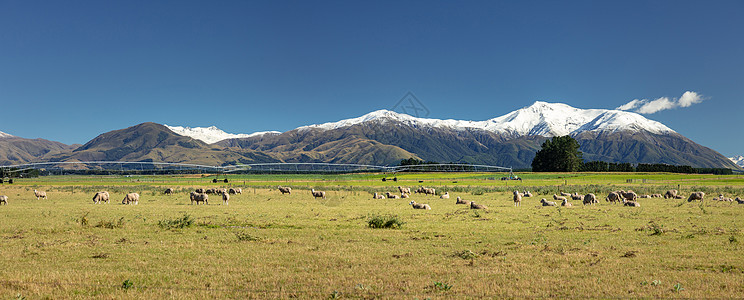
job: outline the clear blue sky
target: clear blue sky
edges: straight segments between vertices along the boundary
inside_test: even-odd
[[[616,108],[634,99],[679,98],[687,90],[704,95],[705,101],[688,107],[666,110],[647,115],[697,142],[727,155],[744,154],[744,136],[740,118],[744,105],[744,1],[334,1],[0,1],[0,131],[27,138],[43,138],[69,143],[85,143],[99,134],[149,121],[181,126],[216,126],[232,134],[269,130],[287,131],[299,126],[359,116],[373,110],[390,108],[410,90],[431,110],[429,117],[482,120],[502,115],[540,100],[565,103],[580,108]]]

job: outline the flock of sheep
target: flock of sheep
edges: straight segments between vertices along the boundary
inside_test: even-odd
[[[639,195],[632,191],[618,190],[609,193],[605,201],[612,203],[621,203],[625,206],[634,207],[641,207],[637,199],[647,198],[684,199],[677,190],[669,190],[664,194]],[[560,196],[553,193],[553,201],[549,201],[544,198],[540,200],[541,206],[558,206],[571,207],[574,205],[568,199],[581,201],[583,205],[593,205],[598,203],[597,197],[592,193],[585,194],[560,192]],[[209,194],[220,195],[224,205],[228,205],[231,194],[242,194],[242,188],[211,188],[207,189],[199,188],[190,193],[191,204],[208,204]],[[373,194],[373,199],[398,199],[411,197],[411,188],[397,186],[400,195],[391,192]],[[521,206],[522,198],[534,196],[528,191],[521,192],[516,190],[513,193],[514,206]],[[107,191],[99,191],[93,197],[94,204],[101,203],[109,203],[110,196]],[[138,204],[140,196],[138,193],[128,193],[123,197],[122,204]],[[455,204],[466,204],[472,209],[489,209],[485,206],[471,201],[466,201],[458,196]],[[744,199],[737,197],[733,199],[721,194],[712,200],[717,201],[737,202],[739,204],[744,204]],[[705,192],[693,192],[687,198],[687,202],[698,201],[704,201]],[[432,188],[420,187],[412,192],[427,195],[436,195],[436,190]],[[431,209],[430,205],[416,202],[412,200],[409,204],[413,209]],[[326,198],[326,192],[311,189],[311,195],[315,198]],[[43,191],[34,190],[34,195],[38,200],[42,198],[47,199],[47,194]],[[291,194],[292,188],[279,186],[278,190],[283,194]],[[0,194],[0,205],[8,205],[8,197]],[[167,196],[175,193],[175,189],[169,188],[164,191]],[[449,192],[445,192],[439,199],[450,199]]]

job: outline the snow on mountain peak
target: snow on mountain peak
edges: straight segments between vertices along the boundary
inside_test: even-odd
[[[15,136],[8,134],[1,131],[0,132],[0,138],[11,138]]]
[[[413,117],[409,115],[386,110],[377,110],[360,117],[333,122],[299,127],[299,131],[313,128],[325,130],[329,130],[374,121],[384,122],[389,121],[397,121],[413,127],[433,127],[463,130],[470,128],[479,129],[512,136],[538,135],[547,137],[560,136],[586,131],[593,131],[644,130],[658,134],[675,132],[666,126],[658,122],[650,120],[636,113],[616,110],[598,109],[578,109],[562,103],[552,103],[537,101],[530,106],[514,111],[503,116],[483,121],[454,120],[450,119],[444,120]]]
[[[222,140],[236,138],[245,138],[267,134],[278,134],[281,132],[275,131],[256,132],[251,134],[236,134],[228,133],[214,126],[206,127],[192,127],[174,126],[164,125],[172,131],[177,134],[194,138],[205,142],[209,144],[215,143]]]
[[[738,156],[730,157],[729,158],[730,160],[739,166],[744,167],[744,156],[740,155],[736,155]]]

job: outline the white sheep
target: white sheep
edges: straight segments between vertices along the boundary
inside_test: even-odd
[[[109,203],[110,196],[108,192],[106,191],[102,191],[96,193],[93,198],[94,204],[96,204],[100,202],[104,202]]]
[[[384,199],[386,198],[385,195],[380,194],[376,192],[375,192],[373,196],[373,199]]]
[[[515,190],[513,193],[513,196],[514,206],[519,206],[521,205],[522,195],[521,193]]]
[[[35,196],[37,199],[38,200],[41,198],[47,199],[47,197],[46,192],[42,191],[38,191],[34,189],[34,192]]]
[[[405,188],[400,186],[396,187],[398,188],[400,193],[403,194],[410,194],[411,192],[410,188]]]
[[[699,200],[702,202],[704,199],[705,193],[703,192],[694,192],[688,197],[687,201],[690,202],[694,201],[695,200]]]
[[[223,193],[222,196],[223,204],[225,205],[229,205],[229,200],[230,198],[229,193]]]
[[[467,201],[463,199],[459,196],[456,199],[456,204],[463,204],[470,205],[470,201]]]
[[[562,191],[560,192],[561,196],[566,197],[570,197],[571,195],[570,193],[562,192]]]
[[[640,204],[638,202],[625,199],[623,200],[624,206],[635,207],[640,207]]]
[[[486,210],[489,208],[486,206],[481,204],[477,204],[474,202],[470,202],[470,209],[482,209]]]
[[[584,195],[581,195],[577,193],[573,193],[572,195],[571,193],[571,199],[573,200],[577,200],[582,201],[584,199]]]
[[[563,200],[562,204],[561,202],[561,206],[567,207],[571,207],[573,206],[572,203],[568,202],[567,198],[566,200]]]
[[[740,197],[736,197],[735,200],[738,204],[744,204],[744,200],[739,198]]]
[[[8,197],[5,195],[0,195],[0,204],[4,204],[7,205],[8,203]]]
[[[622,201],[621,198],[620,194],[617,192],[610,192],[606,198],[606,201],[613,203]]]
[[[208,195],[205,193],[191,192],[190,195],[191,204],[193,205],[196,201],[197,206],[200,203],[198,202],[203,202],[208,205]]]
[[[533,197],[533,195],[530,191],[526,191],[526,189],[522,194],[523,197]]]
[[[399,199],[400,197],[398,195],[388,192],[386,192],[387,198],[392,199]]]
[[[449,193],[447,192],[445,193],[439,197],[441,198],[439,199],[449,199],[450,197]]]
[[[409,204],[415,209],[421,209],[430,210],[431,208],[428,204],[424,204],[416,203],[415,201],[411,201]]]
[[[283,194],[290,194],[291,196],[291,187],[286,187],[278,186],[279,191]]]
[[[634,200],[638,199],[638,195],[635,192],[631,191],[626,191],[628,192],[623,192],[621,195],[627,200],[632,201],[636,201]]]
[[[596,200],[596,196],[592,193],[588,193],[582,197],[583,205],[588,205],[586,204],[592,205],[596,204],[598,201]]]
[[[174,189],[172,188],[167,188],[164,192],[165,195],[172,195],[174,193]]]
[[[651,197],[654,198],[660,198],[664,197],[660,194],[656,193],[657,194],[651,194]]]
[[[550,201],[548,201],[544,198],[542,198],[541,201],[542,206],[557,206],[556,202]],[[563,199],[560,200],[567,202],[568,201],[567,198],[563,197],[558,197]],[[557,198],[556,200],[558,200]]]
[[[408,193],[402,193],[401,196],[401,198],[408,198],[410,197]]]
[[[555,194],[553,194],[554,201],[555,200],[560,200],[560,201],[568,199],[564,196],[558,196]]]
[[[228,191],[231,192],[233,194],[242,194],[242,188],[232,188]]]
[[[321,198],[326,199],[326,193],[323,191],[316,191],[313,189],[311,189],[311,192],[314,198]]]
[[[122,201],[122,204],[132,204],[137,205],[140,197],[138,193],[127,193]]]
[[[426,188],[424,193],[427,195],[435,195],[435,189],[433,188]]]
[[[676,199],[676,198],[678,195],[678,191],[674,189],[670,190],[668,190],[664,195],[663,197],[666,199]]]

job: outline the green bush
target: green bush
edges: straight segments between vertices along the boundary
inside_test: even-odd
[[[368,226],[371,228],[401,228],[404,223],[398,216],[394,215],[376,215],[368,218]]]
[[[183,217],[170,220],[160,220],[158,223],[159,226],[164,229],[180,229],[190,227],[194,224],[194,219],[188,214],[184,214]]]

